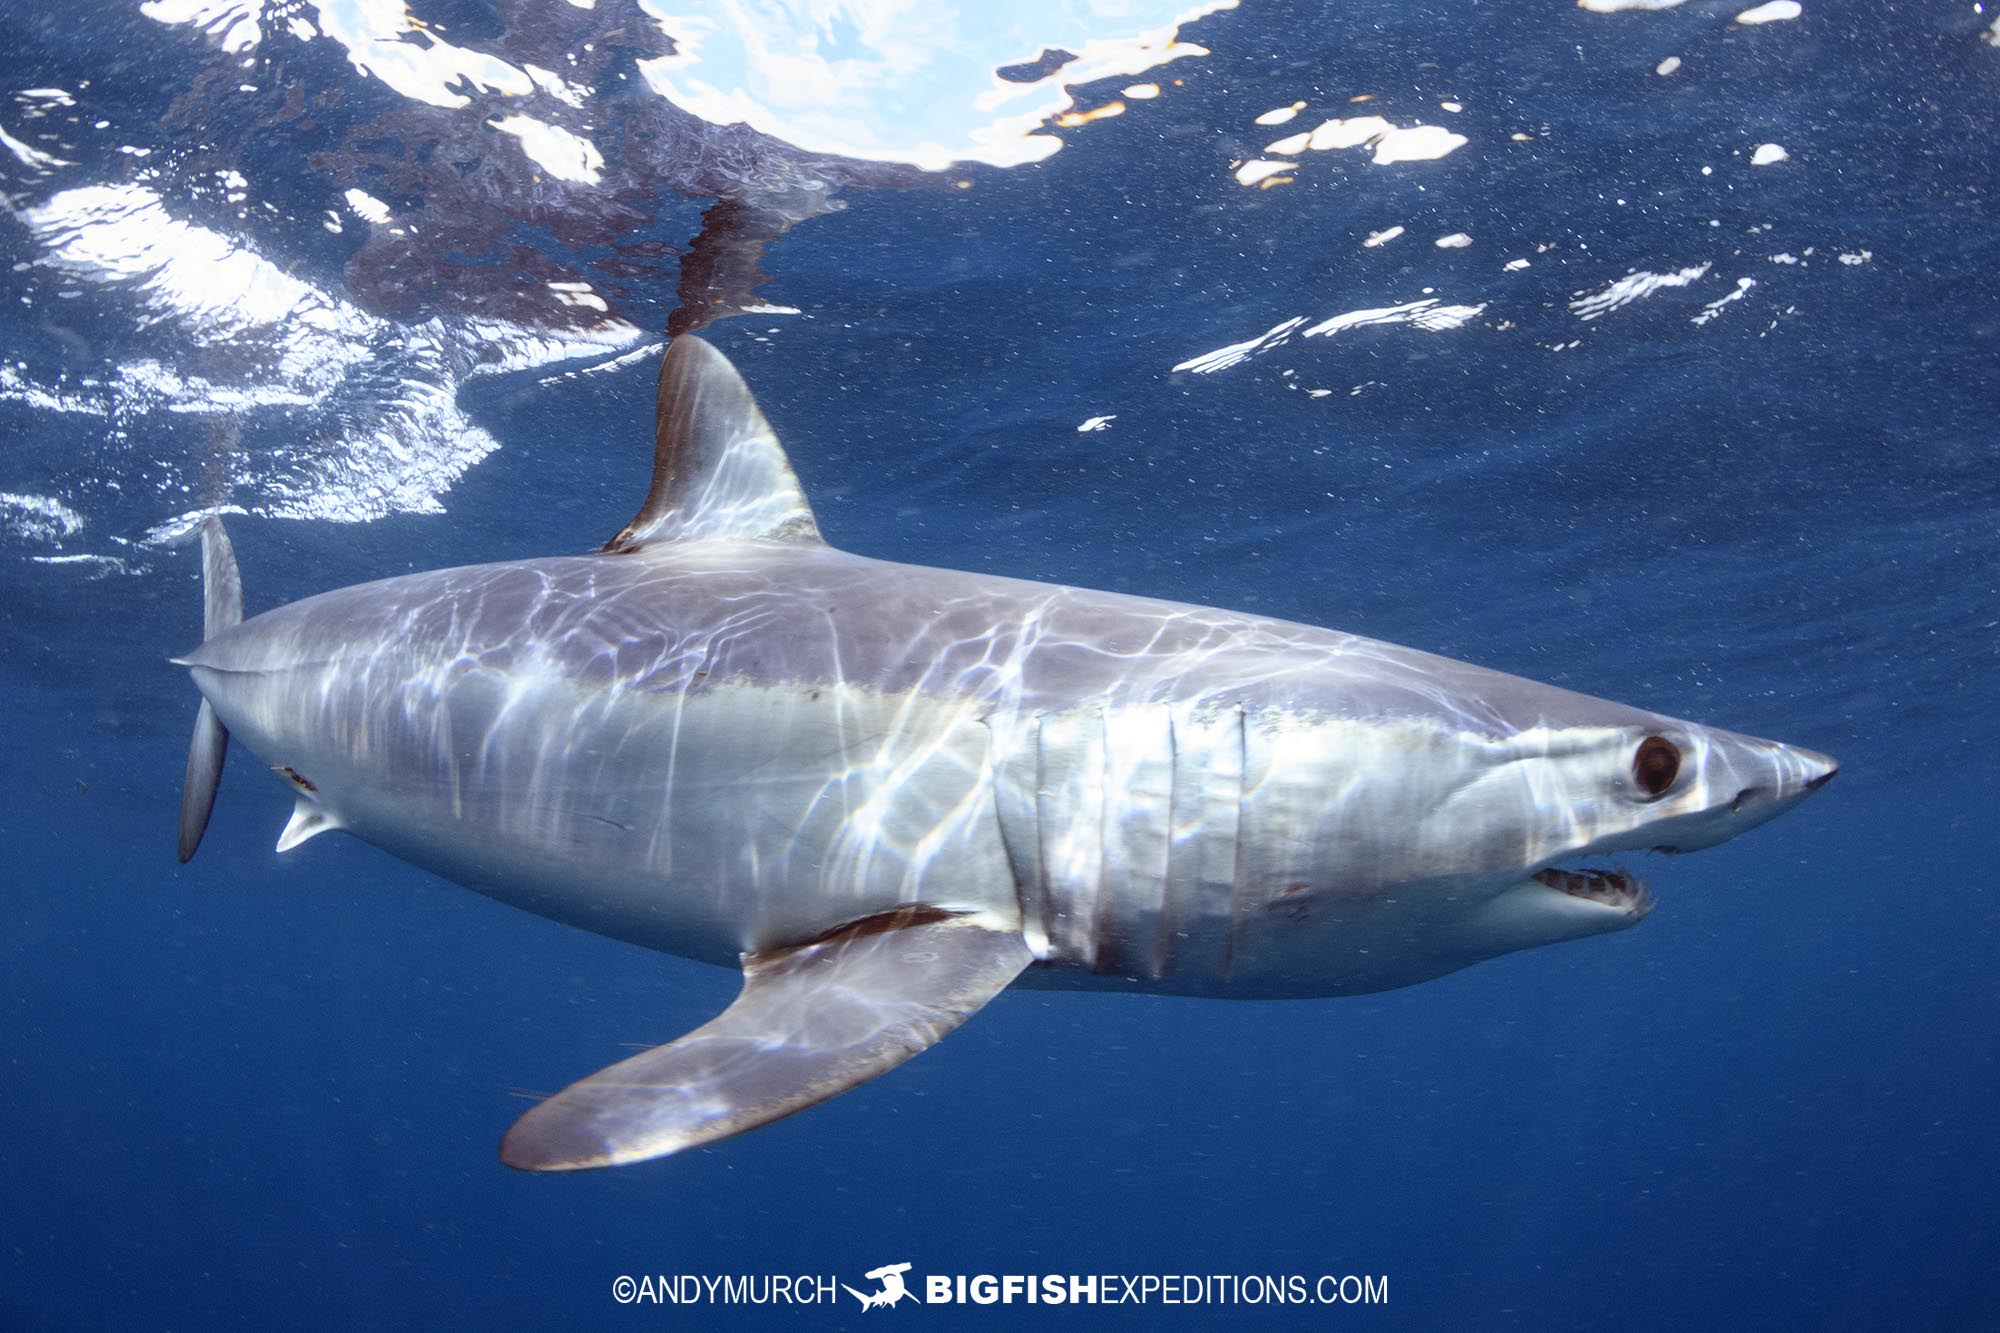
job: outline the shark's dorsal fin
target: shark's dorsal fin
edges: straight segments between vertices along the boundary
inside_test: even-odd
[[[743,991],[722,1015],[677,1040],[624,1060],[568,1087],[521,1116],[504,1138],[500,1155],[509,1166],[534,1171],[571,1170],[645,1160],[729,1137],[811,1106],[893,1068],[940,1040],[1005,987],[1035,959],[1016,924],[913,905],[855,923],[806,944],[745,956]]]
[[[656,410],[655,457],[651,489],[638,515],[603,548],[606,553],[628,553],[654,542],[725,537],[820,542],[818,528],[781,445],[741,376],[722,354],[696,337],[683,334],[667,350],[660,369]]]

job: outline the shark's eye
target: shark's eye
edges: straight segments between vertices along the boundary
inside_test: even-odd
[[[1673,743],[1660,736],[1649,736],[1639,744],[1633,763],[1633,775],[1640,789],[1649,797],[1660,797],[1671,787],[1678,773],[1681,760],[1680,751]]]

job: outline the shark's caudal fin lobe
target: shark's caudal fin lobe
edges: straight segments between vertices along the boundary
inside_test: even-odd
[[[743,991],[722,1015],[675,1041],[613,1065],[569,1087],[520,1117],[502,1142],[501,1157],[510,1167],[541,1171],[607,1166],[658,1157],[742,1133],[818,1103],[893,1068],[938,1041],[1008,985],[1033,959],[1019,929],[983,917],[910,907],[857,922],[812,943],[745,956]]]
[[[744,381],[724,355],[699,338],[683,334],[670,344],[660,368],[656,409],[655,456],[651,488],[639,514],[602,549],[610,553],[629,553],[655,541],[728,537],[819,542],[817,525],[780,443]]]
[[[179,863],[186,864],[193,857],[205,833],[212,811],[228,746],[228,732],[216,717],[209,702],[204,699],[200,705],[186,760],[180,811],[177,851]]]
[[[229,734],[205,699],[199,710],[186,761],[179,825],[178,858],[183,865],[193,857],[209,822],[227,750]],[[219,516],[210,515],[201,530],[204,578],[204,639],[212,638],[242,621],[242,592],[240,575],[232,547]]]

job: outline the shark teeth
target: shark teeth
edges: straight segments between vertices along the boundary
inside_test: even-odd
[[[1537,882],[1575,897],[1617,908],[1629,910],[1645,907],[1651,902],[1647,885],[1641,880],[1622,871],[1589,869],[1574,871],[1551,868],[1536,873],[1533,877]]]

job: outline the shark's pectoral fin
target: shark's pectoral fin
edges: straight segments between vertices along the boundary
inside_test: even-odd
[[[893,1068],[938,1041],[1009,984],[1034,958],[1017,927],[983,917],[914,906],[856,922],[812,943],[745,956],[743,991],[722,1015],[679,1039],[601,1070],[535,1107],[515,1122],[500,1147],[503,1162],[523,1170],[563,1170],[613,1165],[661,1156],[745,1132],[820,1102]]]

